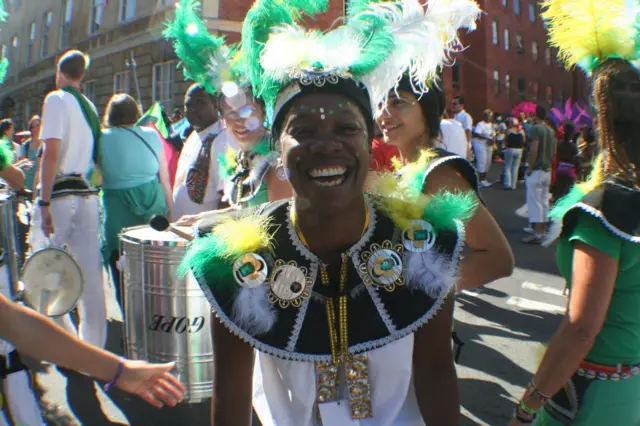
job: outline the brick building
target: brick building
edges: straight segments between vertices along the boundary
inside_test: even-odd
[[[526,100],[549,106],[565,102],[569,98],[576,100],[587,100],[587,84],[583,74],[579,69],[568,73],[557,59],[557,50],[547,45],[547,34],[544,23],[540,17],[539,0],[479,0],[480,5],[486,13],[482,18],[477,31],[464,37],[464,43],[470,47],[459,58],[450,71],[453,91],[465,97],[466,107],[476,121],[481,119],[483,110],[488,107],[497,113],[510,113],[513,107],[522,101]]]
[[[169,44],[162,37],[163,24],[172,12],[173,0],[6,0],[6,6],[11,18],[1,26],[0,38],[1,54],[9,58],[11,65],[5,84],[0,89],[0,109],[4,117],[11,116],[22,129],[31,115],[39,113],[46,93],[54,88],[54,72],[57,59],[67,48],[77,48],[91,55],[92,63],[85,80],[84,91],[102,113],[112,93],[127,92],[139,100],[145,108],[160,100],[168,112],[182,105],[184,93],[189,84],[176,69],[176,58]],[[528,8],[521,9],[519,15],[515,13],[515,5],[530,0],[508,0],[509,4],[502,6],[507,0],[483,0],[484,16],[478,31],[464,41],[471,46],[459,57],[456,65],[444,73],[444,87],[447,93],[465,94],[469,109],[476,118],[487,105],[497,111],[508,111],[522,97],[519,90],[520,78],[524,79],[524,98],[535,99],[534,81],[537,86],[537,99],[546,100],[546,87],[551,87],[554,101],[567,96],[577,96],[581,87],[574,75],[566,73],[556,64],[546,65],[544,28],[536,14],[536,22],[529,22]],[[204,17],[210,30],[225,33],[230,41],[237,41],[243,20],[253,0],[201,0]],[[312,25],[325,28],[344,13],[345,0],[331,0],[328,13],[319,17]],[[534,40],[538,43],[538,60],[531,59],[531,47]],[[492,24],[497,21],[498,40],[492,44]],[[517,42],[520,33],[524,38],[524,53],[519,54]],[[504,37],[509,38],[509,51],[505,51]],[[494,85],[494,71],[500,84]]]

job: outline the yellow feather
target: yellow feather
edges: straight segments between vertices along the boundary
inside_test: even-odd
[[[237,219],[228,218],[223,220],[221,224],[215,227],[212,231],[212,235],[224,241],[227,248],[226,252],[231,253],[251,253],[263,249],[272,247],[273,239],[273,235],[268,232],[270,225],[270,218],[265,215],[250,215]]]
[[[576,185],[584,194],[587,194],[595,189],[605,182],[606,179],[606,175],[604,167],[604,154],[599,154],[593,164],[592,171],[587,180]]]
[[[634,0],[608,0],[604,2],[600,0],[547,0],[542,3],[544,10],[542,14],[548,25],[551,45],[559,48],[559,55],[568,68],[578,65],[590,72],[599,64],[609,58],[619,58],[627,60],[633,60],[637,58],[637,38],[638,31],[636,25],[637,7],[638,3]]]

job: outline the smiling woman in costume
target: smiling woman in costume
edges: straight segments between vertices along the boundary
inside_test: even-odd
[[[640,424],[640,276],[640,112],[640,73],[637,66],[640,55],[637,42],[640,32],[638,27],[639,5],[636,1],[609,1],[605,9],[594,0],[550,0],[543,4],[551,42],[559,51],[567,66],[578,65],[591,76],[593,105],[597,112],[597,135],[602,152],[588,181],[578,185],[553,208],[549,242],[557,238],[557,260],[559,269],[571,290],[565,317],[550,343],[543,359],[520,402],[512,426],[527,424],[546,426],[572,425],[581,426],[628,426]]]
[[[182,0],[176,10],[174,19],[168,22],[165,37],[173,42],[174,49],[182,64],[186,77],[199,83],[211,93],[216,93],[219,98],[223,121],[226,129],[225,137],[233,138],[239,149],[231,148],[217,159],[220,178],[224,185],[223,196],[221,202],[234,209],[262,204],[268,201],[291,197],[291,189],[286,179],[276,178],[275,166],[278,161],[278,155],[273,146],[270,134],[266,129],[264,104],[259,98],[255,97],[244,75],[243,64],[235,46],[225,46],[223,38],[211,35],[199,14],[200,2],[196,0]],[[182,225],[193,224],[214,212],[207,212],[196,215],[184,216],[177,222]]]
[[[373,106],[383,101],[408,65],[409,58],[393,56],[402,49],[411,50],[406,43],[441,42],[456,32],[452,24],[431,33],[435,16],[423,13],[418,29],[403,21],[403,7],[421,7],[417,1],[366,6],[362,14],[352,16],[349,23],[327,34],[302,29],[298,23],[303,13],[310,16],[326,10],[327,1],[257,1],[244,22],[242,47],[253,89],[264,101],[275,139],[282,145],[281,168],[293,187],[293,198],[234,213],[200,226],[200,236],[184,259],[183,272],[192,271],[212,305],[214,351],[216,355],[213,406],[213,425],[249,425],[252,404],[264,425],[292,426],[343,425],[362,418],[374,426],[411,425],[459,425],[457,382],[450,342],[454,290],[464,241],[464,224],[474,213],[476,201],[471,193],[442,193],[432,197],[404,185],[390,174],[379,177],[374,195],[363,192],[374,133]],[[373,78],[383,65],[397,71],[397,77]],[[428,3],[442,11],[448,2],[433,0]],[[420,69],[439,66],[438,60]],[[258,350],[258,360],[254,363],[254,349]]]

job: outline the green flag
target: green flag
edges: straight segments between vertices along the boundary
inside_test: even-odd
[[[159,102],[155,102],[152,106],[141,118],[136,125],[143,126],[149,126],[153,125],[157,130],[163,138],[167,139],[171,132],[170,125],[165,118],[162,106]]]

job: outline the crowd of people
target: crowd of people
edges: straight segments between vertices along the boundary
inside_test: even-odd
[[[325,12],[328,1],[307,2],[257,0],[245,19],[241,43],[233,50],[205,27],[196,0],[181,0],[164,33],[181,61],[185,76],[193,81],[184,97],[184,112],[162,113],[150,128],[136,100],[125,94],[113,94],[102,117],[81,91],[89,57],[76,49],[63,54],[56,66],[57,89],[46,96],[41,115],[29,120],[30,138],[19,146],[13,143],[14,126],[10,120],[0,121],[0,176],[12,190],[32,189],[34,203],[23,231],[25,257],[54,245],[71,254],[84,273],[84,288],[78,304],[77,324],[69,314],[51,321],[9,300],[8,290],[0,298],[0,335],[5,341],[0,374],[8,404],[1,406],[0,424],[41,424],[23,367],[11,368],[19,352],[79,370],[136,395],[155,406],[176,405],[186,389],[169,373],[173,365],[129,361],[104,351],[107,329],[103,268],[107,268],[124,312],[123,271],[118,237],[124,228],[148,224],[152,216],[161,215],[180,225],[193,227],[195,237],[181,265],[180,276],[193,275],[210,303],[214,360],[212,425],[250,425],[254,412],[263,424],[300,426],[351,424],[361,419],[374,426],[415,425],[459,425],[458,387],[451,342],[455,291],[479,288],[512,273],[515,261],[511,246],[482,198],[482,189],[491,186],[489,172],[498,157],[504,163],[502,185],[511,191],[524,179],[530,234],[522,241],[536,245],[558,240],[558,266],[570,289],[567,314],[517,407],[510,425],[599,425],[632,426],[640,424],[640,347],[638,226],[639,186],[635,112],[640,104],[640,74],[621,54],[624,36],[606,48],[569,44],[561,35],[586,21],[574,17],[584,0],[573,0],[574,8],[556,7],[557,0],[547,0],[545,15],[553,44],[592,74],[597,128],[577,130],[570,122],[555,129],[542,105],[532,115],[496,120],[489,109],[475,126],[461,95],[452,99],[453,119],[448,119],[446,95],[434,82],[446,59],[460,52],[459,30],[474,30],[482,10],[471,0],[459,4],[406,0],[395,2],[352,2],[341,26],[324,34],[303,28],[303,17]],[[339,58],[329,52],[345,50],[351,53]],[[634,21],[620,31],[637,31]],[[629,13],[620,9],[617,23]]]

